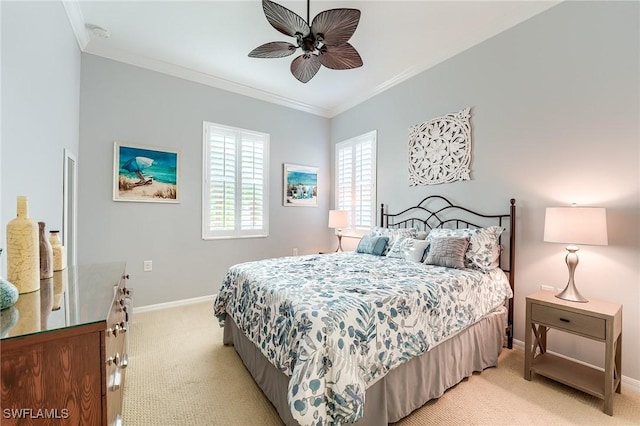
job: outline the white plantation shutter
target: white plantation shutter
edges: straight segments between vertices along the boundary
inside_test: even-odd
[[[336,198],[335,203],[336,209],[350,211],[350,229],[354,231],[368,231],[375,225],[376,211],[376,189],[375,185],[376,181],[375,173],[376,169],[376,132],[374,131],[337,144],[335,156],[336,160],[335,172],[336,180]]]
[[[250,231],[262,230],[264,226],[264,211],[265,179],[264,171],[265,167],[264,161],[265,157],[264,147],[264,143],[262,139],[253,135],[248,135],[241,140],[241,171],[240,224],[241,231]]]
[[[250,237],[263,237],[268,235],[268,189],[267,185],[268,171],[268,155],[269,135],[261,133],[204,122],[203,153],[204,162],[203,173],[204,177],[203,202],[203,239]]]

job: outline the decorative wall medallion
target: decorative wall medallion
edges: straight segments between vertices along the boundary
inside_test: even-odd
[[[448,114],[411,127],[409,131],[409,182],[411,186],[447,183],[462,180],[470,180],[471,145],[470,108],[468,107],[454,114]]]

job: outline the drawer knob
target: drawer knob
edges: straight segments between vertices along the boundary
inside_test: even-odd
[[[115,356],[110,357],[106,360],[106,364],[108,365],[112,365],[119,366],[120,362],[120,354],[116,352]]]
[[[570,323],[570,320],[565,318],[560,317],[560,319],[559,317],[560,321],[568,323]]]

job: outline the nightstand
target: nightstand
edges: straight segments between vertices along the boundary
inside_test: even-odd
[[[526,297],[525,361],[524,378],[530,381],[533,372],[575,388],[604,400],[604,412],[609,415],[613,415],[613,392],[621,393],[622,305],[598,300],[591,300],[586,303],[570,302],[555,297],[555,292],[541,291]],[[551,328],[605,343],[605,372],[547,353],[547,332]]]

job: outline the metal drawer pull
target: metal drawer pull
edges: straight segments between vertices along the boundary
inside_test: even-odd
[[[127,330],[121,330],[121,329],[120,325],[116,324],[113,328],[110,328],[106,329],[106,335],[109,336],[113,335],[115,338],[120,333],[125,331]]]
[[[122,380],[122,376],[119,370],[118,371],[117,369],[111,377],[110,381],[110,385],[109,387],[111,391],[116,391],[120,389],[121,384]]]
[[[106,360],[106,364],[109,365],[114,364],[115,366],[119,366],[120,362],[120,354],[116,352],[115,356],[110,357]]]
[[[565,323],[570,323],[570,321],[571,320],[567,319],[560,317],[560,319],[559,317],[560,321],[567,322]]]
[[[112,426],[122,426],[123,424],[123,422],[121,414],[118,414],[115,420],[112,424]]]
[[[126,353],[122,355],[122,359],[119,366],[121,369],[125,369],[128,365],[128,353],[127,355]]]

